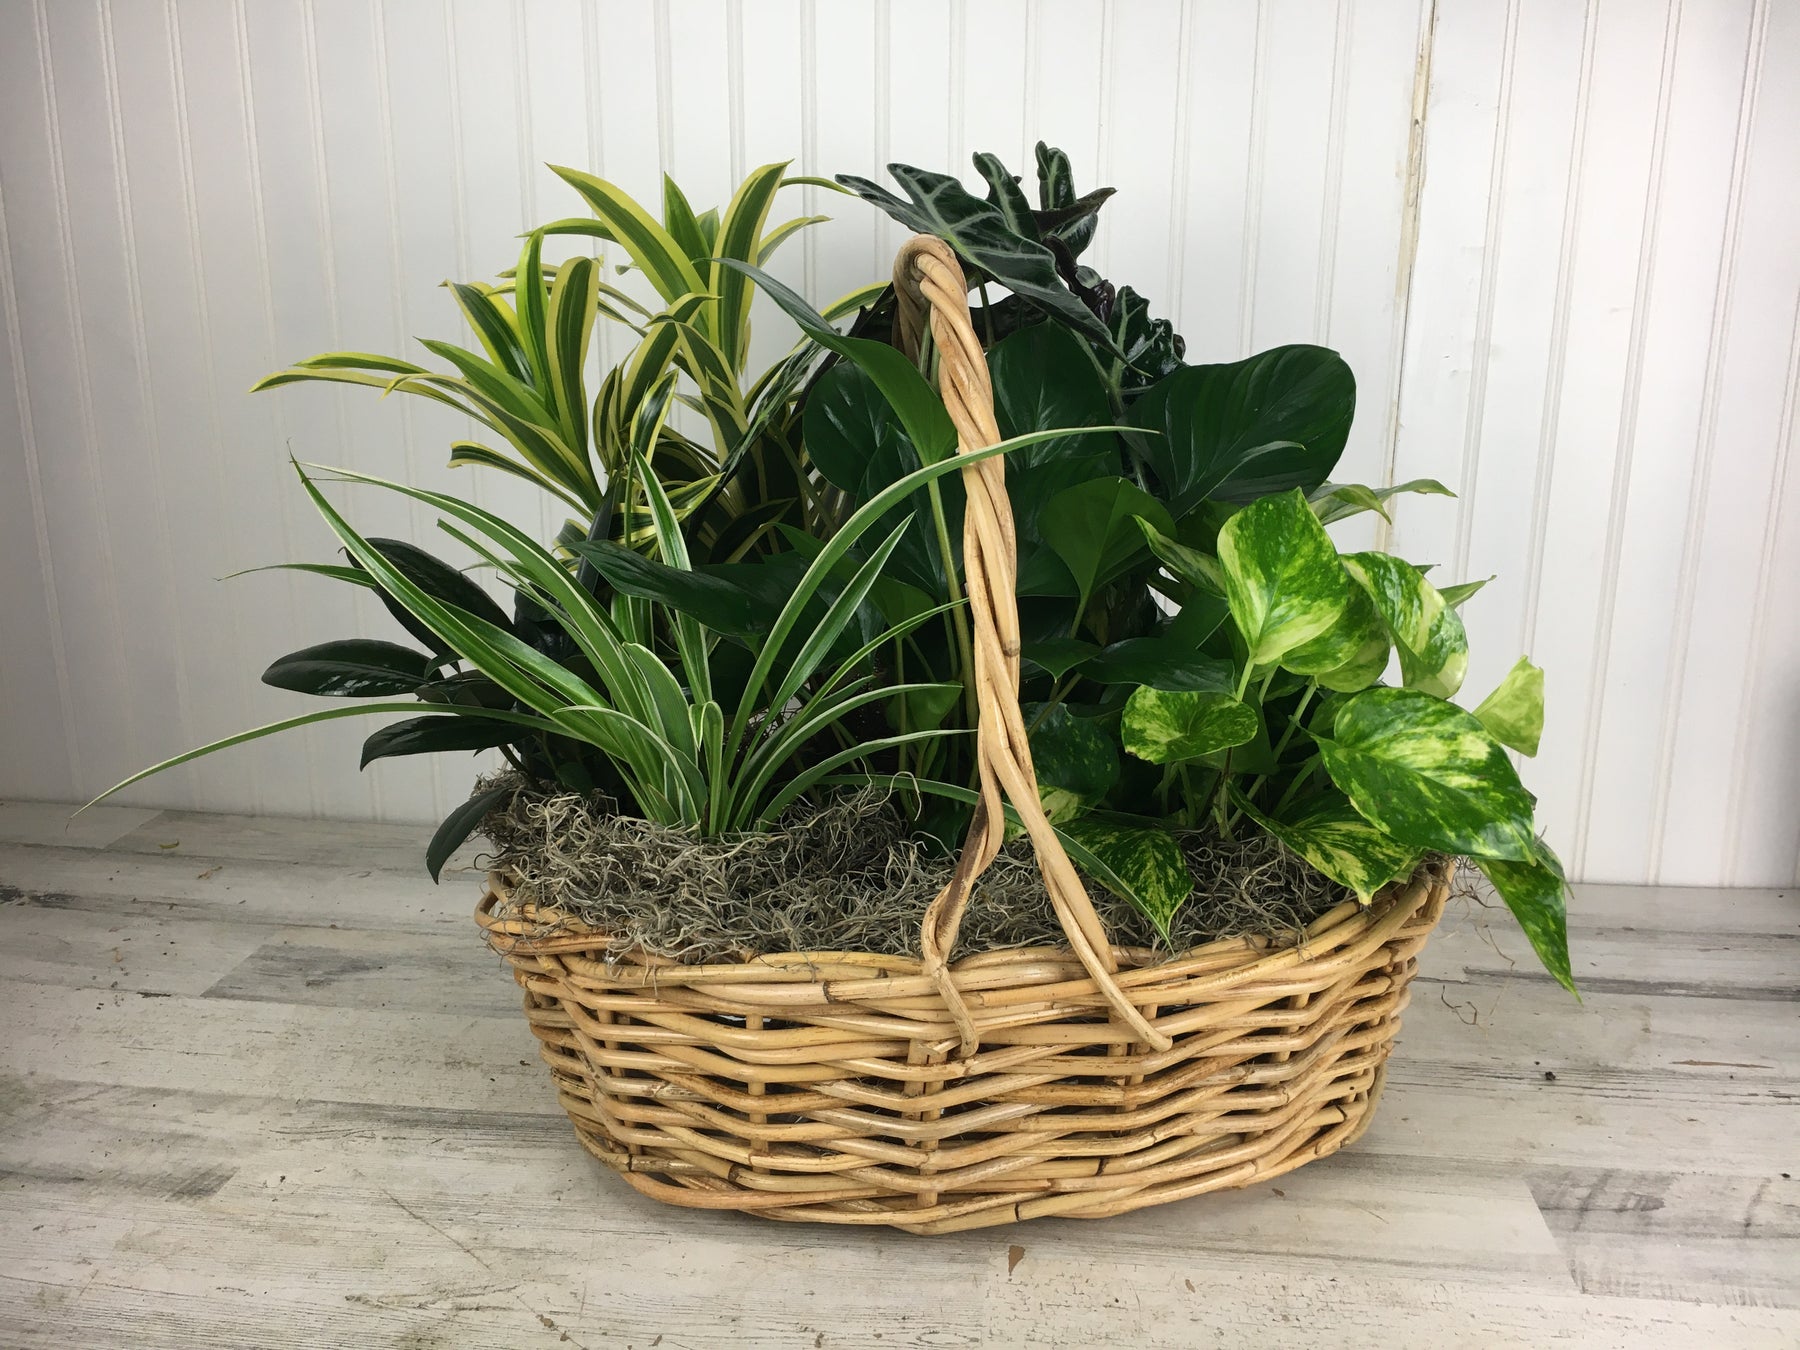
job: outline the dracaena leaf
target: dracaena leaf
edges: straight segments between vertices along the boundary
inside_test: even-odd
[[[1332,793],[1302,805],[1279,820],[1263,815],[1242,793],[1232,789],[1233,799],[1245,815],[1328,877],[1354,892],[1361,904],[1368,905],[1382,886],[1411,876],[1420,859],[1422,850],[1396,841],[1365,819],[1343,795]]]
[[[426,856],[427,869],[434,882],[438,881],[443,866],[468,837],[476,831],[489,814],[498,809],[516,793],[517,787],[510,783],[477,794],[451,812],[439,826],[428,845]]]
[[[1225,575],[1226,598],[1253,665],[1268,664],[1326,632],[1341,619],[1349,603],[1349,587],[1335,547],[1308,506],[1298,489],[1256,501],[1231,517],[1219,531],[1219,559]]]
[[[521,732],[515,724],[466,715],[436,714],[401,720],[381,728],[365,739],[359,766],[365,768],[377,759],[418,754],[454,751],[478,751],[508,744],[520,738]]]
[[[1165,690],[1143,687],[1132,692],[1125,705],[1121,726],[1123,745],[1129,753],[1153,763],[1171,763],[1194,759],[1246,743],[1256,736],[1261,723],[1255,711],[1229,694],[1215,691]]]
[[[1474,711],[1474,716],[1500,742],[1528,756],[1536,756],[1541,738],[1544,714],[1544,672],[1522,656],[1496,688]]]
[[[1400,842],[1420,848],[1512,861],[1528,861],[1536,856],[1531,820],[1534,801],[1521,783],[1505,751],[1474,717],[1453,705],[1415,690],[1378,688],[1350,696],[1337,706],[1330,734],[1314,733],[1327,772],[1363,816]]]

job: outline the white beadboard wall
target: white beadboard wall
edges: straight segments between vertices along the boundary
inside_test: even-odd
[[[1358,372],[1362,407],[1342,475],[1374,482],[1435,475],[1462,495],[1402,504],[1391,542],[1453,577],[1498,576],[1468,608],[1476,699],[1525,651],[1549,671],[1546,750],[1525,768],[1551,838],[1580,877],[1633,882],[1789,885],[1800,860],[1800,474],[1791,471],[1800,341],[1800,5],[1786,0],[863,0],[0,0],[0,796],[80,799],[149,761],[308,704],[254,682],[271,656],[333,635],[391,633],[380,608],[305,575],[227,572],[331,551],[285,463],[293,455],[458,488],[551,528],[554,515],[523,486],[442,467],[453,418],[351,389],[244,393],[261,373],[328,347],[393,351],[456,322],[439,283],[509,266],[520,229],[580,207],[544,163],[587,166],[653,201],[666,169],[701,203],[721,200],[747,167],[790,156],[804,173],[873,172],[893,158],[940,168],[988,148],[1023,170],[1038,136],[1068,149],[1083,184],[1115,184],[1095,261],[1176,318],[1194,360],[1231,359],[1279,342],[1318,341],[1342,350]],[[460,766],[391,762],[357,774],[355,725],[342,722],[218,755],[134,789],[142,804],[407,820],[436,818],[467,785]],[[820,301],[884,272],[901,232],[862,204],[802,188],[790,207],[833,213],[778,269]],[[429,540],[431,519],[380,493],[347,499],[365,529]],[[763,313],[758,352],[782,350],[780,323]]]

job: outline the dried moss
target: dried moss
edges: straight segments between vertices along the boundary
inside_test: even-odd
[[[712,839],[612,813],[607,803],[569,793],[544,794],[521,784],[509,808],[490,815],[482,829],[494,847],[484,862],[514,876],[517,899],[557,909],[615,936],[613,942],[689,963],[781,951],[858,951],[916,956],[922,913],[949,878],[953,862],[910,835],[905,818],[886,794],[872,789],[792,812],[773,830]],[[1211,832],[1181,836],[1196,889],[1175,920],[1173,938],[1178,951],[1220,937],[1250,934],[1287,938],[1346,898],[1347,893],[1267,835],[1225,840]],[[963,924],[957,955],[1014,947],[1064,943],[1027,840],[1009,844],[978,883]],[[1095,886],[1089,891],[1115,942],[1149,949],[1160,945],[1152,925],[1126,902]]]

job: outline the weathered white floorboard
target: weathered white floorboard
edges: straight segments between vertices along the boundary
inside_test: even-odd
[[[1800,1346],[1800,903],[1793,893],[1583,889],[1571,925],[1585,1005],[1536,976],[1510,922],[1469,902],[1456,907],[1428,952],[1376,1126],[1353,1151],[1270,1184],[1089,1224],[1055,1221],[929,1240],[673,1210],[636,1196],[581,1153],[548,1088],[510,978],[474,936],[470,874],[433,886],[420,870],[421,829],[117,811],[68,830],[62,807],[0,807],[0,1345],[45,1346],[1113,1347],[1408,1345]]]

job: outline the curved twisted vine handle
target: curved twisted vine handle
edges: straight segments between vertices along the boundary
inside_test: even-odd
[[[1020,640],[1016,596],[1016,538],[1001,458],[993,457],[962,469],[967,498],[964,527],[964,572],[974,633],[974,668],[979,714],[977,737],[980,796],[952,879],[925,912],[922,940],[925,973],[933,979],[959,1027],[963,1054],[974,1053],[979,1031],[947,968],[972,887],[1003,846],[1002,792],[1024,822],[1060,924],[1075,953],[1117,1015],[1142,1040],[1160,1051],[1172,1045],[1128,999],[1112,976],[1117,967],[1106,931],[1042,808],[1018,697]],[[927,316],[939,355],[939,391],[959,435],[959,453],[981,449],[999,442],[989,371],[969,314],[966,282],[952,249],[940,238],[922,234],[907,241],[895,261],[894,280],[899,302],[899,344],[916,360]]]

